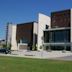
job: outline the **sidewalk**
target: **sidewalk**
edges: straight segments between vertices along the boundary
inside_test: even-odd
[[[64,58],[65,59],[64,57],[68,57],[67,58],[71,57],[70,61],[71,59],[72,61],[72,57],[70,56],[72,56],[72,52],[68,51],[67,50],[64,54],[62,51],[53,51],[49,52],[45,51],[27,51],[23,50],[25,51],[12,51],[12,53],[10,54],[0,54],[2,56],[8,56],[21,57],[34,58],[48,59],[60,59]]]

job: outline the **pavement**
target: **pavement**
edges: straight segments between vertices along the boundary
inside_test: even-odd
[[[52,52],[44,51],[29,51],[25,50],[21,50],[19,51],[12,51],[11,54],[0,54],[0,56],[7,56],[20,57],[33,58],[47,59],[61,60],[65,60],[72,61],[72,52],[68,51],[63,52],[61,51],[50,51]]]
[[[62,57],[53,58],[53,60],[61,60],[68,61],[72,61],[72,55],[68,56]]]

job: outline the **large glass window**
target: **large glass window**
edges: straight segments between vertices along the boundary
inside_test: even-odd
[[[52,34],[52,41],[55,42],[69,42],[70,41],[69,37],[70,39],[70,33],[69,32],[71,31],[67,30],[59,30],[57,31],[53,31]]]
[[[45,31],[44,34],[44,42],[70,42],[70,30],[68,29],[66,30],[59,30],[49,31]]]
[[[44,32],[44,42],[49,42],[49,32],[45,31]]]
[[[28,43],[29,42],[28,39],[23,37],[23,38],[20,39],[18,43]]]

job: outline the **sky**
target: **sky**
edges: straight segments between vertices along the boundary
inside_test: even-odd
[[[50,16],[50,13],[54,11],[65,10],[63,9],[68,9],[72,8],[72,0],[0,0],[0,39],[5,39],[6,33],[6,24],[9,22],[11,22],[15,24],[23,23],[33,21],[37,21],[38,17],[38,13],[42,13],[47,15]]]

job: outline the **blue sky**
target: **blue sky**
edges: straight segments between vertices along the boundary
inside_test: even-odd
[[[50,14],[52,11],[56,11],[66,9],[72,8],[72,0],[0,0],[0,39],[5,39],[6,25],[7,22],[18,23],[20,23],[32,21],[37,21],[37,17],[39,12],[43,13],[50,16]]]

